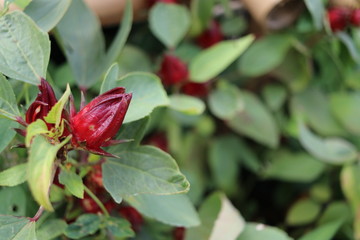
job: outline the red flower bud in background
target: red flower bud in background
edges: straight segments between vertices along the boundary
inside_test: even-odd
[[[188,78],[189,73],[186,65],[182,60],[175,56],[167,54],[165,54],[162,61],[160,70],[159,70],[158,74],[164,84],[168,86],[180,83],[186,81]]]
[[[132,97],[132,93],[125,93],[125,89],[121,87],[117,87],[104,93],[94,99],[76,114],[72,106],[71,117],[70,123],[73,136],[71,141],[74,147],[84,149],[94,153],[106,156],[113,156],[113,155],[102,150],[101,147],[106,147],[121,141],[111,140],[119,130],[123,121]]]
[[[161,133],[156,133],[150,136],[145,142],[145,144],[149,144],[150,145],[155,146],[166,152],[169,152],[169,146],[167,138],[165,134],[166,133],[159,132]]]
[[[218,22],[212,21],[209,28],[207,29],[196,38],[196,43],[203,48],[207,48],[212,46],[217,43],[223,40],[224,38],[223,34],[222,34],[220,25]]]
[[[131,223],[132,227],[132,228],[135,232],[139,232],[143,223],[143,219],[140,213],[134,208],[130,206],[124,206],[119,209],[119,214],[129,221]]]
[[[97,203],[88,195],[86,194],[84,194],[84,198],[80,200],[81,205],[84,211],[88,213],[96,213],[101,212],[101,210]]]
[[[344,30],[347,25],[349,16],[349,10],[344,8],[330,8],[332,9],[328,9],[327,13],[330,26],[333,32],[340,31]]]
[[[360,27],[360,9],[357,9],[353,10],[351,14],[350,19],[351,24],[357,27]]]
[[[182,92],[188,95],[198,97],[205,97],[208,95],[210,88],[210,82],[200,83],[189,82],[185,84],[184,84],[181,89]]]
[[[173,232],[173,236],[174,238],[172,239],[177,240],[184,240],[185,238],[185,228],[183,227],[178,227],[174,229]]]
[[[38,119],[42,119],[42,121],[46,115],[47,117],[47,115],[53,106],[57,103],[57,99],[56,98],[53,90],[49,83],[44,79],[42,77],[41,82],[41,83],[38,87],[40,91],[37,97],[33,103],[31,104],[26,113],[26,123],[30,124]],[[51,125],[47,124],[49,129]]]

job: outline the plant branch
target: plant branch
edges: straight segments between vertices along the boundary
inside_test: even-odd
[[[87,194],[93,199],[100,208],[106,217],[109,217],[110,215],[109,213],[103,204],[97,197],[88,187],[84,185],[84,189]]]

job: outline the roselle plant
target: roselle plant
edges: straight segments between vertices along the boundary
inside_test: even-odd
[[[293,25],[275,32],[258,28],[248,11],[236,0],[154,0],[146,2],[142,20],[133,23],[132,0],[127,0],[120,26],[104,27],[83,0],[35,0],[29,1],[5,0],[0,12],[0,240],[25,239],[37,240],[64,239],[248,240],[258,239],[275,240],[353,240],[360,239],[359,196],[359,97],[360,36],[359,9],[325,0],[304,0],[304,11]],[[9,11],[9,4],[16,4],[22,11]]]

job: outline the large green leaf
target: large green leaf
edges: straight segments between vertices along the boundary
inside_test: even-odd
[[[140,213],[146,216],[157,220],[169,225],[176,226],[191,227],[199,225],[200,223],[199,217],[194,207],[187,196],[188,195],[181,194],[164,196],[158,195],[141,194],[136,196],[127,197],[125,200],[131,205],[137,209]]]
[[[300,124],[299,128],[300,134],[299,139],[303,147],[310,153],[319,159],[325,162],[333,164],[342,164],[353,161],[357,158],[357,152],[355,147],[349,142],[343,139],[339,138],[331,138],[323,139],[317,136],[313,133],[304,125]]]
[[[5,78],[1,73],[0,76],[0,117],[3,117],[15,120],[17,116],[20,116],[20,113],[18,109],[16,100],[14,92],[9,82]]]
[[[49,142],[47,138],[41,135],[34,136],[34,138],[30,147],[29,154],[28,166],[27,171],[27,176],[30,189],[36,201],[41,205],[48,211],[52,211],[53,209],[49,199],[49,189],[52,182],[53,163],[54,163],[58,150],[66,143],[66,140],[59,144],[54,145]]]
[[[20,125],[16,122],[8,119],[1,119],[0,117],[0,137],[1,135],[0,142],[0,152],[1,152],[7,147],[14,137],[16,133],[14,129],[15,128],[16,128]]]
[[[332,94],[330,100],[331,108],[335,116],[340,123],[352,134],[360,135],[360,127],[357,120],[360,118],[360,110],[358,106],[360,105],[360,94],[356,92],[352,93],[336,93]]]
[[[114,236],[118,238],[123,238],[134,237],[135,233],[134,232],[131,228],[131,224],[126,220],[121,218],[109,217],[106,220],[105,225],[106,223],[106,228],[112,236]]]
[[[15,186],[17,187],[4,188],[0,190],[0,214],[15,216],[22,216],[26,215],[27,205],[28,201],[26,192],[24,190],[23,186]]]
[[[35,232],[35,226],[36,222],[32,221],[31,221],[27,218],[24,217],[22,218],[10,216],[6,216],[0,215],[0,235],[2,240],[37,240]]]
[[[24,12],[32,18],[35,22],[43,31],[47,32],[54,28],[64,15],[70,5],[71,0],[54,0],[50,1],[46,0],[32,0],[26,8]]]
[[[67,227],[67,223],[63,220],[59,219],[49,219],[51,220],[46,220],[43,224],[42,223],[37,231],[37,236],[39,240],[51,240],[57,237],[58,237],[64,233]]]
[[[293,153],[286,150],[281,150],[273,153],[269,155],[270,162],[267,165],[264,171],[264,176],[270,178],[294,182],[310,182],[316,179],[323,171],[325,167],[325,164],[306,153],[302,152],[298,153]]]
[[[178,4],[174,4],[158,3],[150,10],[149,16],[149,20],[150,28],[153,34],[165,45],[169,48],[175,48],[179,42],[183,39],[188,30],[190,26],[190,14],[187,8]]]
[[[205,82],[210,80],[215,77],[222,72],[234,61],[247,49],[254,39],[254,35],[248,35],[236,40],[230,40],[219,43],[210,48],[203,51],[199,54],[191,61],[189,69],[190,73],[190,79],[195,82]]]
[[[85,88],[92,86],[100,77],[96,66],[100,65],[105,58],[105,45],[99,21],[94,14],[85,4],[82,0],[72,1],[72,2],[66,13],[57,26],[57,36],[65,52],[65,54],[71,67],[78,85]]]
[[[65,235],[72,239],[79,239],[88,235],[94,234],[101,226],[101,219],[99,215],[91,214],[84,214],[77,218],[77,220],[73,223],[69,225],[65,231]]]
[[[219,193],[215,193],[208,197],[205,201],[201,206],[199,212],[201,221],[201,225],[197,227],[187,229],[185,239],[188,240],[233,240],[243,231],[245,224],[244,220],[238,211],[231,203],[224,194]]]
[[[237,113],[233,118],[228,120],[227,123],[233,130],[269,147],[274,148],[278,145],[279,137],[279,133],[278,128],[273,117],[269,111],[259,99],[253,94],[249,92],[242,91],[240,97],[244,104],[242,111],[237,112]]]
[[[291,36],[282,34],[271,34],[264,37],[259,40],[255,41],[243,55],[240,59],[239,64],[239,69],[241,73],[250,76],[259,76],[265,74],[270,71],[276,67],[282,62],[291,46],[292,40]]]
[[[279,229],[274,227],[267,226],[263,224],[257,223],[247,223],[244,230],[237,239],[238,240],[268,240],[293,240],[286,233]]]
[[[326,136],[337,135],[342,134],[343,131],[331,113],[330,102],[326,95],[318,89],[313,88],[309,88],[304,91],[300,93],[294,95],[291,101],[291,108],[292,114],[297,116],[299,115],[303,116],[305,121],[315,130],[321,134]]]
[[[20,164],[0,172],[0,186],[15,186],[22,183],[26,181],[26,174],[27,164],[25,163],[21,164]]]
[[[180,173],[179,169],[174,159],[168,154],[155,147],[143,146],[118,153],[119,158],[109,158],[102,166],[104,187],[118,203],[122,198],[142,193],[150,194],[165,195],[185,192],[189,190],[189,184],[184,175]]]
[[[15,11],[0,17],[0,72],[1,72],[9,77],[36,85],[40,84],[41,77],[45,77],[50,54],[50,42],[47,33],[41,31],[31,19],[22,12]]]
[[[169,100],[159,78],[153,74],[145,73],[131,73],[118,80],[117,86],[121,86],[126,88],[126,92],[129,92],[133,94],[133,96],[124,120],[124,124],[125,123],[131,122],[142,118],[149,115],[156,107],[165,106],[169,105]]]

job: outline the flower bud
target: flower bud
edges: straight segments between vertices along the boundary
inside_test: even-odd
[[[112,139],[121,127],[123,121],[133,94],[125,93],[125,88],[119,87],[108,91],[94,99],[76,114],[72,110],[70,123],[73,136],[72,139],[72,145],[76,148],[84,149],[94,153],[106,156],[114,156],[101,149],[101,147],[105,147],[119,142]]]
[[[164,84],[168,86],[180,83],[186,81],[188,78],[189,72],[188,74],[188,69],[186,65],[182,60],[175,56],[167,54],[165,54],[159,71],[158,74]]]
[[[330,26],[330,27],[333,32],[341,31],[345,29],[348,23],[349,12],[348,9],[342,8],[332,8],[327,11],[328,19]]]
[[[356,9],[352,11],[350,19],[351,24],[357,27],[360,27],[360,9]]]
[[[42,83],[38,86],[40,91],[37,97],[33,103],[31,104],[26,113],[26,123],[29,124],[37,120],[37,119],[41,119],[44,120],[44,118],[49,112],[53,106],[57,103],[57,99],[56,98],[53,90],[49,83],[44,79],[42,77],[41,82]],[[50,127],[48,124],[48,128]]]
[[[212,21],[208,29],[207,29],[199,35],[196,39],[197,44],[203,48],[208,48],[221,41],[224,40],[224,37],[221,30],[220,24],[214,21]]]

